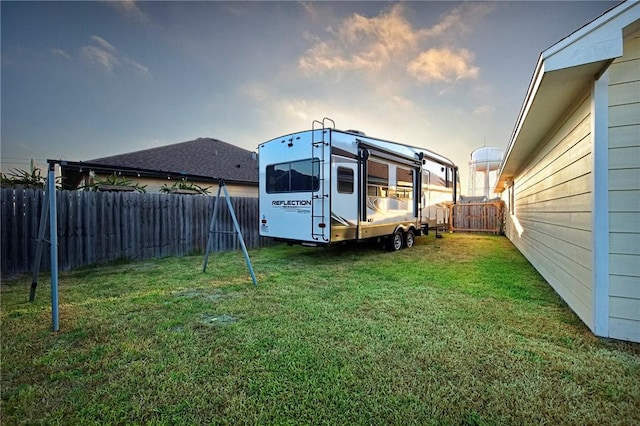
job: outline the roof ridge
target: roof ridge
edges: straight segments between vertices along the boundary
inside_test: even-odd
[[[173,147],[205,140],[210,141],[221,143],[229,146],[230,147],[249,152],[252,152],[238,146],[221,140],[216,138],[208,137],[198,137],[198,138],[191,140],[181,142],[171,143],[155,147],[126,152],[112,155],[95,158],[90,160],[85,160],[91,162],[118,157],[126,155],[134,155],[151,151]]]
[[[112,167],[141,168],[148,170],[154,170],[200,176],[216,176],[235,181],[258,182],[257,162],[251,151],[236,145],[213,138],[200,137],[195,139],[156,147],[89,160],[88,162]]]

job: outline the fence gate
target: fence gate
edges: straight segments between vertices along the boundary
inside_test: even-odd
[[[503,232],[504,220],[504,201],[495,201],[455,204],[450,206],[450,216],[449,231],[472,232],[485,232],[498,234]]]

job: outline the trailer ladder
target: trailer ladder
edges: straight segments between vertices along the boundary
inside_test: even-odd
[[[318,158],[319,176],[319,190],[312,195],[311,210],[311,235],[314,240],[318,241],[329,242],[328,231],[329,223],[325,223],[325,213],[328,208],[329,199],[329,195],[328,191],[330,187],[325,174],[325,155],[329,142],[325,135],[330,134],[329,129],[335,129],[335,122],[331,119],[325,117],[322,121],[314,120],[312,124],[312,151],[311,155],[312,159]],[[316,140],[316,134],[318,130],[320,133],[320,140]],[[332,127],[326,125],[330,122]],[[319,129],[316,125],[322,126]]]

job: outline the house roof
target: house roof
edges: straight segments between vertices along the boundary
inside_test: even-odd
[[[138,168],[163,172],[178,173],[186,175],[204,176],[242,182],[258,183],[258,167],[255,155],[251,152],[231,144],[213,138],[197,138],[199,139],[138,151],[90,160],[89,163],[130,168]]]
[[[507,184],[530,159],[531,155],[564,112],[568,110],[579,94],[587,89],[594,79],[608,67],[612,60],[623,55],[623,30],[634,31],[640,27],[640,2],[626,0],[541,53],[509,143],[496,183],[495,192],[502,192]]]
[[[228,143],[213,138],[199,138],[195,140],[127,153],[80,162],[63,162],[62,167],[67,169],[68,180],[74,181],[79,178],[79,172],[91,170],[104,173],[119,172],[126,175],[165,177],[187,177],[193,180],[207,180],[216,181],[221,178],[228,182],[244,184],[257,185],[258,181],[258,166],[255,154],[249,151]]]

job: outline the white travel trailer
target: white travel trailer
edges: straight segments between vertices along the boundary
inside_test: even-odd
[[[343,131],[325,126],[329,118],[322,122],[314,121],[313,129],[276,138],[259,145],[259,173],[260,235],[289,242],[315,246],[376,238],[392,251],[413,245],[415,237],[446,226],[448,214],[447,204],[455,202],[459,186],[457,166],[449,159],[425,149],[369,137],[358,131]]]

